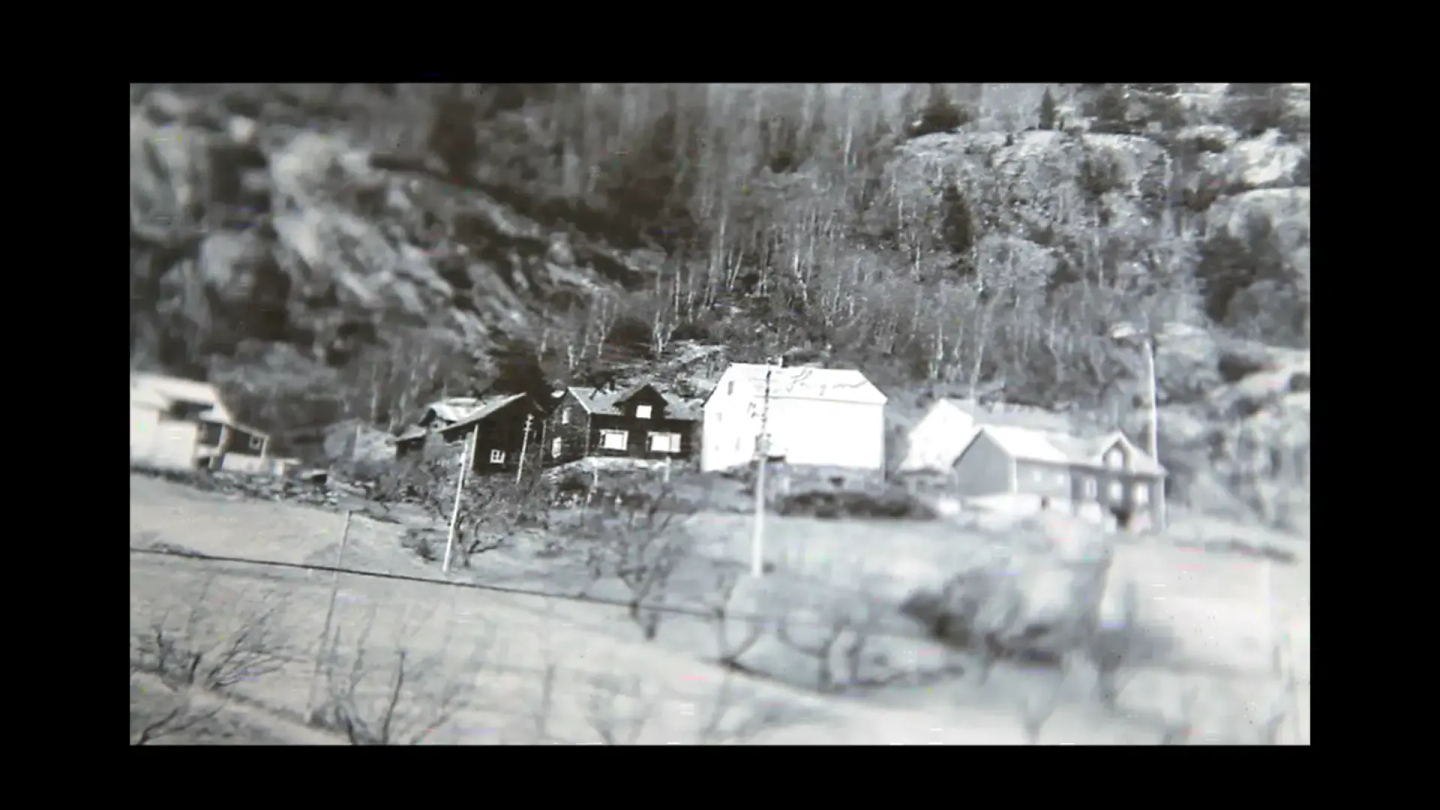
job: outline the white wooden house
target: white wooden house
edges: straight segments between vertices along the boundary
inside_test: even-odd
[[[960,453],[971,441],[979,427],[983,425],[1021,427],[1064,432],[1071,426],[1063,415],[1034,408],[999,404],[983,405],[972,400],[946,398],[935,401],[919,421],[911,428],[906,437],[906,454],[898,469],[899,473],[949,472]]]
[[[768,410],[769,455],[795,465],[829,466],[862,470],[881,470],[884,465],[886,396],[857,370],[770,366],[755,364],[730,364],[703,405],[701,461],[702,471],[722,470],[746,464],[755,458],[767,396],[767,373],[769,377]]]
[[[210,384],[157,374],[133,373],[130,379],[130,453],[132,462],[160,468],[189,469],[201,466],[246,472],[267,472],[273,469],[272,460],[268,458],[269,436],[264,432],[238,423],[223,402],[217,388]]]
[[[1093,438],[1021,427],[980,426],[953,464],[952,482],[957,495],[968,501],[987,501],[991,506],[1020,511],[1051,510],[1065,511],[1111,525],[1122,521],[1133,531],[1163,526],[1165,468],[1118,431]]]

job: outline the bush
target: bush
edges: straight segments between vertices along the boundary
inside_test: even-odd
[[[782,515],[808,515],[828,519],[851,519],[930,520],[936,519],[936,513],[905,490],[893,489],[877,494],[862,492],[842,492],[823,490],[807,491],[780,499],[778,510]]]
[[[1056,129],[1057,121],[1057,114],[1056,105],[1048,87],[1046,87],[1039,106],[1039,129],[1044,130],[1052,130]]]
[[[973,117],[968,110],[955,104],[940,86],[932,85],[927,103],[918,116],[906,129],[907,136],[913,138],[936,133],[953,132],[971,121]]]
[[[981,656],[982,676],[995,661],[1006,656],[1058,664],[1072,652],[1083,652],[1096,631],[1111,558],[1109,545],[1101,535],[1073,520],[1057,528],[1016,527],[1006,539],[1010,549],[950,579],[938,593],[926,590],[911,595],[900,610],[925,626],[935,638],[951,646],[976,652]],[[1064,543],[1051,542],[1056,530],[1069,534]]]

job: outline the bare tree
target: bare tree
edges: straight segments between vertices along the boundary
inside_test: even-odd
[[[476,478],[467,484],[456,527],[459,559],[462,566],[468,567],[473,556],[505,547],[522,530],[529,526],[548,527],[551,493],[546,481],[535,475],[517,484],[507,478],[502,480]]]
[[[1028,690],[1022,699],[1020,709],[1026,742],[1033,745],[1039,743],[1042,729],[1053,713],[1058,704],[1066,672],[1061,671],[1048,680],[1049,682],[1034,686]]]
[[[816,689],[824,693],[836,687],[832,662],[835,649],[851,625],[850,618],[842,614],[830,616],[826,621],[815,625],[816,634],[808,643],[797,638],[790,629],[792,623],[788,617],[778,623],[776,629],[778,640],[788,648],[814,659],[816,663]]]
[[[1120,694],[1133,676],[1134,658],[1141,653],[1139,641],[1139,599],[1137,586],[1132,580],[1125,583],[1122,595],[1124,619],[1124,626],[1112,629],[1097,629],[1091,636],[1089,653],[1097,671],[1097,696],[1102,706],[1110,710],[1116,709]]]
[[[327,670],[325,700],[311,715],[311,724],[340,731],[353,745],[415,745],[451,718],[463,706],[466,690],[482,666],[480,654],[485,642],[476,639],[459,667],[444,659],[453,635],[448,631],[434,656],[418,657],[401,646],[391,656],[373,654],[367,643],[376,618],[373,607],[348,657],[348,667],[337,667],[334,652],[342,648],[341,632],[337,629]],[[403,627],[397,635],[403,638],[408,633]]]
[[[603,355],[604,347],[619,316],[619,304],[610,294],[598,294],[592,301],[589,312],[588,325],[589,332],[593,336],[590,342],[594,350],[594,356],[598,361]]]
[[[711,703],[706,722],[699,732],[697,741],[701,744],[744,744],[750,742],[758,735],[783,723],[786,713],[776,703],[759,700],[757,696],[751,695],[746,699],[737,695],[732,674],[726,673]]]
[[[245,681],[278,671],[288,658],[289,644],[278,628],[283,601],[266,595],[257,600],[250,599],[243,593],[235,602],[242,606],[235,614],[223,617],[215,615],[208,604],[215,577],[211,576],[205,582],[180,623],[171,622],[169,610],[146,627],[131,629],[131,666],[133,671],[150,673],[172,686],[223,690]]]
[[[222,703],[201,709],[194,706],[188,694],[170,693],[171,704],[157,712],[147,712],[132,700],[131,713],[132,746],[146,745],[162,738],[179,735],[196,728],[213,719],[224,708]]]
[[[623,679],[612,674],[592,677],[590,695],[586,708],[586,718],[605,745],[634,745],[653,715],[654,703],[645,696],[643,685],[638,676],[633,675]]]
[[[586,716],[590,726],[606,745],[633,745],[658,716],[660,707],[667,702],[674,703],[682,716],[700,714],[700,725],[679,735],[703,745],[744,744],[785,722],[787,711],[776,703],[762,700],[755,694],[737,688],[735,676],[727,672],[714,693],[695,703],[689,695],[662,691],[652,685],[648,686],[637,676],[622,677],[611,675],[596,676],[590,679],[590,696],[587,703]]]
[[[689,551],[688,537],[681,527],[672,526],[675,513],[663,507],[668,506],[668,489],[657,497],[647,497],[637,491],[617,496],[629,510],[623,521],[602,527],[602,535],[592,549],[587,562],[592,578],[614,575],[631,593],[627,605],[630,617],[641,627],[647,640],[653,640],[657,634],[669,579]]]
[[[1160,741],[1160,745],[1182,745],[1187,743],[1194,731],[1195,709],[1199,694],[1199,686],[1194,684],[1181,684],[1178,693],[1164,711],[1164,727]]]
[[[742,668],[739,659],[747,652],[764,636],[765,628],[761,620],[756,616],[733,617],[731,604],[734,593],[744,574],[743,568],[737,564],[720,563],[715,573],[715,585],[708,596],[708,607],[716,640],[717,662],[728,670]],[[738,639],[731,636],[731,625],[735,620],[743,625],[743,631]]]

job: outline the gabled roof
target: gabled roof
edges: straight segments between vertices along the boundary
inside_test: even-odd
[[[427,405],[426,413],[433,413],[440,418],[448,422],[457,422],[470,416],[482,406],[482,399],[469,397],[451,397]]]
[[[771,398],[799,398],[870,404],[884,404],[888,398],[858,370],[808,367],[782,367],[753,364],[732,363],[722,376],[722,380],[737,377],[742,380],[757,394],[765,390],[767,372],[770,376],[769,389]]]
[[[987,435],[1011,457],[1019,460],[1071,465],[1103,469],[1105,465],[1103,455],[1117,441],[1124,442],[1131,457],[1130,471],[1156,475],[1166,474],[1164,468],[1144,451],[1139,449],[1118,431],[1096,438],[1084,438],[1062,433],[1037,430],[1023,427],[985,425],[978,429],[974,436]]]
[[[1070,419],[1064,415],[1038,408],[1000,403],[985,405],[969,399],[947,398],[942,401],[971,416],[977,424],[1022,427],[1051,431],[1064,432],[1070,430]]]
[[[221,399],[218,388],[212,384],[152,373],[132,373],[130,379],[131,403],[143,403],[154,407],[167,408],[179,402],[210,406],[210,411],[219,417],[213,421],[231,422],[233,418]]]
[[[469,414],[462,419],[444,428],[445,431],[451,431],[480,422],[507,406],[517,401],[528,398],[525,393],[498,395],[485,396],[475,400],[476,406]]]
[[[503,408],[519,400],[527,398],[527,394],[494,394],[476,398],[452,398],[427,406],[427,413],[434,412],[449,423],[439,429],[445,432],[452,432],[482,421]],[[394,437],[396,441],[406,441],[424,437],[429,431],[421,425],[417,424],[407,427]],[[451,420],[446,418],[446,414],[459,415],[459,419]]]
[[[1118,441],[1124,444],[1130,456],[1131,462],[1131,467],[1134,471],[1158,475],[1163,475],[1167,473],[1164,467],[1146,451],[1136,445],[1120,431],[1115,431],[1101,437],[1092,444],[1093,453],[1092,462],[1103,465],[1105,452]]]
[[[606,415],[622,415],[619,405],[646,387],[654,389],[666,402],[668,418],[683,420],[694,420],[698,418],[691,404],[671,393],[662,392],[651,383],[646,382],[631,386],[625,389],[611,390],[603,390],[591,387],[573,386],[566,388],[588,413]]]
[[[269,433],[233,420],[223,409],[216,407],[201,413],[198,418],[201,422],[208,422],[223,425],[240,430],[250,435],[267,438],[269,437]]]

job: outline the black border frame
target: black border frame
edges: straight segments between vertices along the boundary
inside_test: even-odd
[[[813,799],[829,794],[842,797],[848,793],[857,799],[856,783],[867,775],[882,795],[894,796],[894,780],[901,773],[913,774],[908,798],[916,791],[938,787],[943,791],[952,785],[970,783],[962,795],[991,782],[1000,792],[1011,793],[1013,790],[1026,798],[1038,798],[1050,789],[1059,794],[1074,794],[1081,787],[1082,795],[1090,793],[1118,775],[1127,780],[1121,784],[1133,791],[1148,778],[1170,773],[1172,779],[1159,789],[1159,796],[1146,790],[1130,794],[1141,801],[1163,797],[1171,800],[1177,793],[1201,797],[1213,786],[1229,797],[1259,798],[1254,794],[1273,792],[1291,799],[1298,788],[1307,784],[1301,769],[1308,756],[1302,747],[1266,752],[1264,750],[1247,751],[1238,758],[1234,748],[1206,747],[1175,754],[1175,751],[1119,752],[1114,750],[1091,750],[1090,748],[1030,750],[1024,760],[1007,760],[1005,754],[984,746],[966,753],[959,763],[951,750],[926,748],[921,750],[869,750],[868,745],[823,750],[821,746],[795,746],[781,754],[772,750],[755,758],[751,751],[764,751],[764,746],[727,751],[706,751],[700,754],[707,764],[704,771],[697,770],[694,754],[685,747],[665,747],[663,752],[621,753],[580,752],[542,747],[509,747],[489,753],[479,760],[454,760],[448,767],[443,759],[457,755],[459,748],[426,748],[403,752],[374,750],[350,753],[344,756],[375,757],[384,759],[373,764],[382,779],[389,776],[416,786],[437,777],[442,792],[448,787],[474,786],[470,781],[455,778],[456,775],[474,773],[481,778],[502,763],[506,768],[532,764],[549,769],[551,774],[563,758],[565,779],[543,779],[540,793],[531,795],[558,797],[564,793],[561,784],[568,783],[593,798],[597,786],[611,784],[616,776],[630,782],[627,792],[639,787],[632,783],[639,774],[618,769],[636,767],[632,758],[640,755],[646,758],[640,772],[664,767],[655,757],[673,758],[671,767],[681,768],[707,782],[723,768],[725,773],[743,774],[746,765],[772,770],[776,756],[792,761],[776,769],[780,778],[761,795],[786,794],[792,786],[797,795]],[[75,171],[87,175],[108,173],[108,148],[95,148],[103,142],[110,145],[110,136],[102,133],[110,125],[107,114],[80,108],[78,102],[81,95],[64,86],[41,85],[33,106],[21,105],[21,120],[12,119],[11,126],[20,131],[25,117],[47,115],[41,124],[47,137],[41,142],[22,146],[39,153],[13,164],[23,172],[34,174],[21,181],[44,200],[36,208],[20,210],[26,226],[13,236],[61,248],[40,251],[40,255],[17,265],[11,283],[31,308],[51,311],[51,321],[43,327],[53,336],[73,331],[80,318],[93,318],[85,332],[101,330],[110,308],[102,304],[98,312],[88,312],[87,302],[105,299],[108,284],[96,284],[93,273],[113,261],[110,243],[98,234],[85,233],[93,226],[98,232],[110,228],[100,223],[114,221],[109,219],[111,206],[96,204],[89,199],[91,189],[85,188],[81,178],[63,180],[57,174]],[[42,500],[49,496],[64,499],[40,510],[40,514],[63,515],[61,521],[47,521],[50,525],[32,526],[29,531],[48,535],[76,533],[84,539],[79,543],[45,541],[30,547],[40,554],[26,553],[17,542],[14,561],[36,565],[35,574],[51,577],[51,594],[32,594],[19,605],[20,615],[53,614],[58,604],[69,608],[72,623],[90,621],[89,611],[106,603],[119,603],[118,573],[98,561],[110,559],[109,553],[92,552],[89,536],[105,543],[108,532],[89,528],[85,516],[108,522],[111,511],[100,503],[121,489],[117,486],[101,482],[110,474],[91,476],[83,464],[78,476],[75,461],[99,457],[123,457],[118,447],[111,453],[100,449],[112,434],[119,443],[118,429],[114,434],[99,431],[93,453],[55,453],[53,445],[23,450],[29,460],[19,466],[28,471],[31,483],[16,482],[25,487],[23,500]],[[325,756],[341,756],[323,750],[280,750],[277,746],[220,750],[200,747],[131,748],[128,769],[142,784],[132,784],[135,790],[146,790],[142,783],[151,782],[150,789],[180,790],[214,788],[217,774],[264,774],[272,779],[291,776],[285,789],[291,796],[312,793],[319,801],[339,799],[347,793],[363,796],[362,791],[373,790],[374,779],[326,778]],[[91,686],[92,676],[85,656],[76,653],[91,648],[90,642],[78,643],[80,637],[71,631],[71,643],[45,637],[48,622],[38,621],[32,639],[47,654],[46,659],[62,666],[45,666],[41,682],[32,681],[17,701],[21,714],[30,714],[25,728],[53,731],[57,740],[66,746],[61,756],[74,755],[75,731],[97,726],[96,718],[108,715],[109,700]],[[1373,545],[1342,542],[1337,545],[1352,552],[1371,547],[1379,558],[1390,558],[1389,564],[1361,551],[1355,562],[1365,566],[1373,575],[1365,576],[1357,569],[1350,579],[1351,590],[1335,602],[1356,608],[1356,615],[1371,618],[1370,622],[1356,623],[1351,656],[1331,655],[1327,671],[1333,670],[1335,684],[1348,666],[1360,666],[1361,650],[1373,651],[1376,662],[1388,653],[1406,648],[1372,638],[1376,617],[1388,628],[1395,625],[1389,619],[1409,614],[1399,604],[1408,598],[1393,584],[1397,547],[1387,542],[1390,538],[1374,524],[1352,527],[1362,535],[1370,535]],[[842,41],[838,48],[851,53],[882,81],[888,65],[898,80],[900,74],[955,73],[957,64],[980,64],[965,57],[966,45],[983,42],[986,37],[966,36],[962,31],[955,30],[953,44],[916,47],[911,33],[896,32],[892,44],[877,41],[887,39],[884,35],[867,37],[852,46]],[[18,352],[20,363],[32,376],[53,377],[62,390],[72,389],[79,380],[102,382],[106,375],[102,352],[85,352],[80,359],[64,357],[67,341],[49,341],[51,352]],[[423,50],[418,63],[439,72],[425,75],[425,67],[401,67],[387,58],[383,71],[421,81],[486,72],[475,65],[473,48],[454,49],[455,58],[433,42],[423,41],[420,32],[408,39]],[[1353,728],[1346,728],[1349,712],[1326,709],[1326,732],[1338,738],[1351,731],[1358,740],[1388,742],[1372,735],[1382,727],[1395,724],[1395,715],[1411,720],[1410,727],[1418,718],[1411,718],[1411,710],[1398,711],[1386,708],[1381,702],[1367,706],[1363,714],[1355,713]],[[1346,297],[1351,301],[1344,311],[1351,318],[1351,341],[1363,342],[1365,319],[1382,315],[1399,323],[1405,296],[1388,296],[1386,301],[1367,307],[1362,300],[1367,294],[1378,296],[1383,288],[1373,281],[1346,286]],[[373,56],[377,51],[390,51],[392,43],[375,45],[374,32],[351,40],[328,25],[323,36],[299,38],[305,40],[296,51],[286,57],[304,66],[308,60],[312,72],[327,73],[317,66],[346,64],[344,58],[328,63],[316,59],[332,49],[342,53],[343,42],[368,41],[372,43],[367,49]],[[746,72],[741,65],[754,63],[757,52],[767,49],[756,42],[774,38],[773,18],[757,31],[737,33],[728,47],[723,40],[715,45],[711,64],[724,63],[736,80]],[[206,72],[195,61],[181,60],[184,67],[177,69],[173,54],[164,53],[170,42],[194,42],[194,36],[167,37],[151,28],[149,40],[158,46],[134,51],[132,74]],[[699,51],[692,50],[691,33],[666,34],[663,30],[644,37],[645,47],[638,47],[638,43],[603,49],[603,59],[611,71],[631,58],[644,58],[649,66],[666,61],[658,55],[641,56],[643,51],[657,44],[663,52],[665,42],[684,48],[692,63]],[[1185,43],[1185,38],[1164,34],[1162,42],[1142,47],[1142,50],[1171,51],[1171,58],[1163,61],[1176,65],[1173,69],[1150,63],[1142,69],[1178,72],[1178,66],[1185,63],[1172,59],[1176,52],[1191,50],[1199,62],[1226,62],[1226,72],[1239,72],[1232,58],[1198,36]],[[1020,45],[1028,60],[1046,61],[1044,53],[1054,57],[1066,52],[1080,57],[1081,63],[1094,70],[1097,61],[1092,47],[1086,47],[1091,37],[1078,37],[1068,43],[1046,41],[1042,34],[1031,39],[1030,31],[1020,32],[1026,41]],[[255,40],[241,36],[238,30],[211,27],[204,35],[211,40],[202,45],[209,53],[254,52]],[[1240,60],[1248,68],[1262,67],[1268,61],[1275,61],[1273,69],[1282,72],[1302,70],[1303,60],[1275,59],[1281,52],[1277,45],[1272,51],[1263,46],[1249,60]],[[52,273],[84,267],[88,272],[76,279],[93,288],[90,296],[63,293],[51,286],[56,280]],[[1359,235],[1363,229],[1340,226],[1338,217],[1334,231],[1318,227],[1323,242],[1333,244],[1324,255],[1342,251],[1345,235]],[[1377,185],[1393,175],[1383,168],[1367,173],[1367,187],[1350,199],[1378,200]],[[1361,368],[1383,379],[1384,370],[1368,368],[1398,359],[1392,348],[1367,353]],[[1112,32],[1116,41],[1148,42],[1143,31],[1125,33],[1112,19],[1094,21]],[[1386,150],[1374,142],[1376,131],[1357,133],[1351,141],[1358,157],[1377,148],[1383,154]],[[1386,682],[1378,691],[1370,678],[1358,677],[1349,682],[1355,685],[1356,698],[1371,699],[1374,692],[1392,688],[1405,689]],[[1251,40],[1264,24],[1257,18],[1240,24],[1240,29],[1230,29],[1237,44]],[[531,72],[548,60],[498,58],[489,60],[496,72],[522,63]],[[774,52],[784,63],[803,52],[803,35]],[[1338,518],[1349,501],[1338,493],[1336,499],[1315,498],[1316,508],[1334,509]],[[1344,182],[1343,159],[1324,170],[1337,193]],[[553,53],[562,53],[568,43],[546,30],[538,38]],[[17,430],[20,443],[50,444],[44,431]],[[840,778],[805,778],[798,785],[784,778],[816,769]],[[1343,129],[1347,123],[1358,126],[1366,120],[1356,114],[1348,122],[1337,114],[1327,127]],[[1114,60],[1111,71],[1137,68],[1133,55]],[[34,333],[12,336],[16,346],[35,347]],[[840,776],[843,762],[856,756],[852,780]],[[1394,403],[1403,402],[1404,393],[1387,388],[1381,396]],[[1369,589],[1378,584],[1386,583],[1386,595],[1381,599],[1370,599]],[[772,79],[797,73],[773,66],[768,74]],[[1336,385],[1327,398],[1343,399],[1347,387]],[[1323,615],[1329,610],[1329,602],[1322,598],[1315,609]],[[1356,392],[1364,386],[1366,373],[1348,388]],[[109,625],[108,618],[99,621],[101,638],[110,638],[104,626]],[[917,64],[927,61],[927,56],[937,62],[927,72]],[[125,90],[114,87],[117,107],[125,97]],[[1068,71],[1063,67],[1050,66],[1051,77]],[[96,106],[108,110],[108,88],[99,97],[107,100]],[[592,33],[586,39],[592,45],[604,43]],[[87,505],[79,507],[73,501],[76,491]],[[116,647],[122,638],[118,626],[113,630]],[[830,72],[832,80],[847,72],[843,68]],[[98,220],[89,216],[93,204],[102,218]],[[1393,497],[1385,500],[1399,506],[1406,499]],[[22,665],[30,656],[18,656],[11,660]],[[1362,256],[1355,263],[1358,267],[1352,267],[1350,273],[1365,265]],[[411,767],[393,758],[413,758]],[[122,328],[118,308],[115,309],[116,328]],[[350,71],[334,70],[334,73],[365,73],[352,67]],[[479,765],[473,772],[463,764],[468,761]],[[89,743],[92,737],[84,733],[77,739]],[[114,149],[125,143],[117,133]],[[750,40],[753,45],[736,47],[736,43]],[[357,772],[342,765],[341,774]],[[1242,792],[1237,792],[1241,780],[1248,782]],[[813,756],[818,759],[808,766],[803,761]],[[584,773],[591,770],[595,781],[589,781]],[[123,120],[124,111],[115,108],[114,113]],[[1117,761],[1126,756],[1136,756],[1137,760]],[[284,42],[275,42],[273,46],[288,49]],[[119,297],[118,272],[113,274]],[[69,520],[71,514],[82,516],[80,521]],[[113,165],[125,165],[117,155]],[[118,195],[120,177],[113,180]],[[1322,204],[1319,215],[1323,220],[1326,210]],[[1333,703],[1337,708],[1346,702],[1338,699]],[[99,469],[109,469],[109,464],[96,465]],[[727,763],[724,759],[733,755],[737,759]],[[1112,791],[1121,785],[1104,785]],[[253,768],[262,765],[267,769],[261,772]],[[984,769],[967,774],[971,767]],[[735,795],[738,785],[726,792]],[[101,192],[97,203],[109,194]],[[284,768],[284,760],[296,767]],[[1217,768],[1225,768],[1227,780]],[[1327,481],[1323,473],[1316,482]],[[301,25],[287,30],[305,30]],[[308,72],[297,68],[294,75]],[[613,19],[624,19],[623,11]],[[1423,306],[1423,298],[1412,299]],[[109,739],[108,733],[94,735]],[[898,53],[885,54],[892,47]],[[93,121],[99,131],[90,130]],[[764,768],[764,763],[772,763],[772,768]],[[16,532],[15,541],[24,536]],[[1173,24],[1164,27],[1174,32]],[[895,70],[899,65],[910,70]],[[120,655],[114,657],[118,668]],[[96,645],[108,649],[108,643]],[[1268,37],[1254,37],[1264,42]],[[115,363],[117,377],[120,364]],[[876,749],[886,749],[887,746],[875,746]]]

